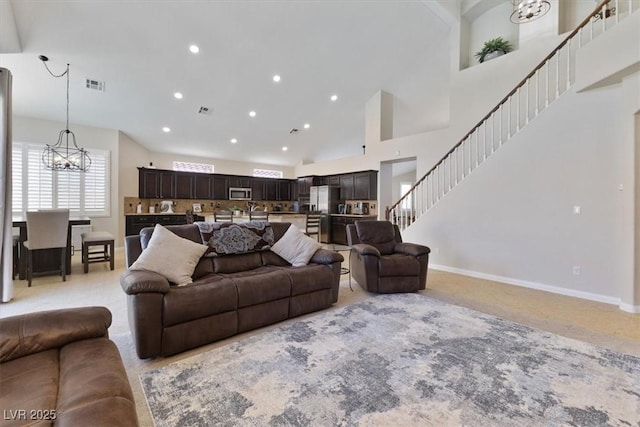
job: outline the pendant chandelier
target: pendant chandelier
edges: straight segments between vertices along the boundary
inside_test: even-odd
[[[83,148],[77,146],[75,135],[69,128],[69,63],[62,74],[58,75],[52,73],[46,63],[48,58],[40,54],[39,58],[43,63],[48,72],[55,78],[66,76],[66,128],[60,131],[57,142],[53,145],[47,144],[42,153],[42,160],[46,169],[55,170],[77,171],[84,172],[88,171],[91,164],[91,160],[87,151]]]
[[[519,24],[533,21],[545,15],[550,9],[550,4],[548,0],[513,0],[514,10],[510,18],[513,23]]]

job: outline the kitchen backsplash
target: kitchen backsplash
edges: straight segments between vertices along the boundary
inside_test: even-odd
[[[173,199],[174,204],[173,211],[176,213],[183,213],[189,210],[194,210],[193,204],[200,204],[203,214],[210,213],[216,210],[231,210],[235,208],[239,208],[244,211],[249,211],[249,206],[246,201],[212,200],[204,200],[200,201],[191,199]],[[135,197],[124,197],[124,214],[137,213],[137,204],[141,204],[142,213],[149,213],[149,207],[155,207],[155,213],[160,213],[160,205],[161,199],[142,199]],[[289,201],[260,201],[258,202],[253,202],[258,210],[264,210],[275,211],[279,205],[281,211],[293,211],[293,202]]]
[[[210,200],[175,199],[173,210],[176,213],[183,213],[189,210],[194,210],[193,205],[199,202],[203,214],[210,214],[216,210],[231,210],[237,207],[244,211],[248,211],[249,207],[246,201]],[[137,206],[140,202],[142,213],[150,213],[149,207],[155,207],[155,213],[160,213],[160,205],[161,199],[142,199],[135,197],[124,197],[124,214],[130,214],[137,213]],[[281,211],[293,211],[293,201],[260,201],[250,203],[255,203],[257,209],[262,210],[275,211],[279,205]],[[369,203],[369,215],[377,215],[378,209],[377,200],[362,200]],[[347,201],[346,204],[350,206],[350,212],[353,212],[353,205],[360,201]]]

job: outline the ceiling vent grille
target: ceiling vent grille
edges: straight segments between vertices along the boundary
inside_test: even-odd
[[[105,82],[87,78],[85,80],[85,87],[92,90],[96,90],[98,91],[105,92]]]
[[[205,115],[209,116],[212,115],[213,110],[207,107],[201,106],[199,109],[198,114]]]

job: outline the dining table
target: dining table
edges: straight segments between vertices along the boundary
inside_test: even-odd
[[[12,226],[19,229],[18,254],[18,277],[22,280],[26,279],[27,262],[26,249],[23,244],[27,239],[28,235],[26,217],[23,215],[12,215]],[[60,251],[53,249],[41,249],[33,252],[33,272],[42,272],[59,269],[60,261]],[[66,262],[65,264],[66,274],[71,274],[72,234],[72,227],[75,225],[91,225],[91,219],[86,216],[70,216],[69,220],[67,233]]]

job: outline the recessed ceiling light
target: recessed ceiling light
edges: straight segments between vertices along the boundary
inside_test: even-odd
[[[335,102],[336,100],[337,102],[338,96],[335,94],[330,97],[331,101]]]
[[[237,139],[235,138],[233,138],[229,141],[233,144],[237,143]]]
[[[170,132],[171,129],[170,128],[165,126],[165,127],[162,128],[163,132],[167,133]]]
[[[282,149],[282,151],[287,151],[288,149],[288,147],[287,146],[283,146]]]
[[[308,123],[306,123],[303,125],[304,129],[308,129],[310,128],[310,124]]]
[[[174,97],[177,99],[181,99],[183,98],[183,94],[179,92],[175,92],[177,93],[174,93]]]
[[[199,47],[196,45],[191,45],[189,48],[190,51],[195,54],[199,53]]]
[[[280,75],[274,75],[273,77],[273,81],[276,82],[280,82],[281,78]]]
[[[250,117],[254,117],[256,116],[256,112],[254,111],[250,111],[249,114]]]

